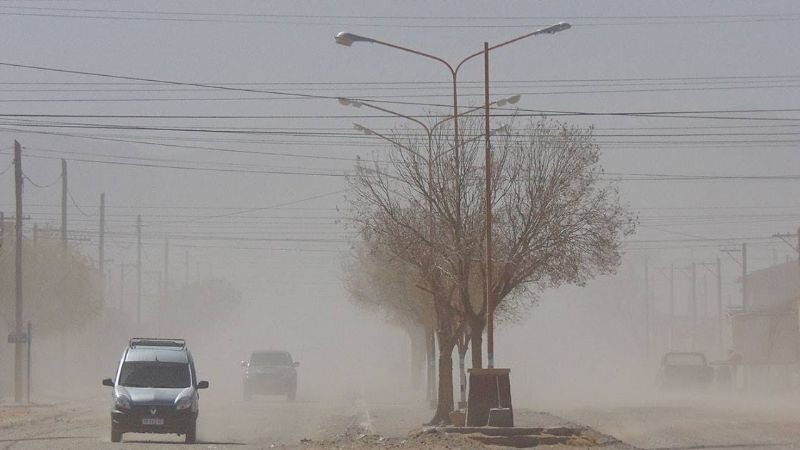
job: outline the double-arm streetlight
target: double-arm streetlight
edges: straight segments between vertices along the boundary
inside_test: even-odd
[[[372,38],[346,32],[340,32],[335,37],[336,43],[349,47],[355,42],[361,42],[377,44],[420,56],[436,61],[444,65],[451,74],[452,84],[454,130],[454,151],[456,170],[460,171],[460,162],[459,149],[460,145],[457,83],[458,73],[465,62],[484,54],[485,71],[486,163],[486,181],[485,198],[486,216],[485,295],[487,311],[487,347],[488,367],[494,367],[493,311],[494,305],[492,291],[491,256],[491,166],[489,120],[489,71],[488,52],[533,36],[544,34],[552,34],[569,29],[572,26],[564,21],[517,37],[492,46],[485,42],[483,50],[467,56],[454,66],[443,58],[421,51]],[[460,199],[460,184],[456,179],[456,195]],[[460,200],[456,205],[456,213],[460,218]]]

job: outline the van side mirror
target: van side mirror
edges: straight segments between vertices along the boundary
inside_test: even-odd
[[[199,381],[196,387],[198,389],[205,389],[209,388],[209,382],[207,381]]]
[[[112,387],[114,386],[114,383],[112,379],[110,378],[106,378],[102,380],[102,385]]]
[[[292,366],[294,367],[298,367],[300,366],[300,362],[294,361],[296,362],[293,362]]]

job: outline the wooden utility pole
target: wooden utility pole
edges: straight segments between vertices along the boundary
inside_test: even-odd
[[[674,334],[675,312],[675,285],[674,287],[675,279],[675,269],[674,264],[671,264],[670,269],[670,308],[669,331],[669,349],[671,352],[674,348]]]
[[[648,364],[650,360],[650,287],[649,264],[649,255],[645,255],[644,262],[644,314],[645,336],[645,353]]]
[[[98,257],[98,265],[100,274],[103,281],[103,291],[105,296],[105,273],[104,269],[105,259],[104,251],[105,233],[105,193],[101,193],[100,198],[99,240]]]
[[[23,178],[21,152],[21,145],[15,140],[14,148],[15,190],[16,209],[15,228],[15,334],[17,338],[15,342],[14,398],[17,403],[21,402],[23,397],[23,360],[24,350],[23,343],[19,338],[23,332],[23,263],[23,222],[23,205],[22,201],[23,185]]]
[[[163,277],[164,277],[163,284],[164,293],[163,298],[166,299],[169,285],[169,260],[170,246],[169,239],[166,239],[165,242],[164,266]]]
[[[745,311],[749,310],[749,302],[747,286],[747,243],[743,243],[741,251],[742,257],[742,304]]]
[[[724,358],[725,356],[724,350],[723,327],[724,322],[723,317],[722,290],[721,258],[717,257],[717,307],[718,329],[719,351],[720,358]]]
[[[142,249],[141,230],[142,224],[141,215],[137,215],[137,301],[136,308],[137,328],[138,330],[141,324],[141,313],[142,291]]]
[[[484,41],[484,94],[485,106],[484,110],[485,128],[485,230],[485,297],[487,312],[487,368],[494,368],[494,308],[492,262],[493,249],[492,244],[492,174],[491,169],[490,122],[489,83],[489,43]],[[454,121],[458,121],[458,117],[454,117]]]
[[[690,296],[690,309],[692,337],[692,350],[697,350],[697,291],[696,286],[697,282],[696,277],[696,264],[693,260],[690,266],[691,277]]]
[[[67,197],[68,193],[67,176],[67,163],[65,159],[61,159],[61,163],[62,169],[61,173],[62,183],[61,215],[61,229],[62,247],[66,252],[67,246],[68,231],[67,226]]]

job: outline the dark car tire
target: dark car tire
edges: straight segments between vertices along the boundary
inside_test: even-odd
[[[111,434],[111,442],[116,443],[117,443],[121,442],[122,438],[122,432],[118,431],[112,425]]]
[[[185,443],[188,444],[194,444],[196,441],[196,420],[195,420],[186,431],[185,436]]]

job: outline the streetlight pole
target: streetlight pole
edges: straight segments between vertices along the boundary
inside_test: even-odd
[[[356,42],[363,42],[377,44],[420,56],[436,61],[444,65],[450,73],[452,81],[453,110],[454,152],[456,172],[456,215],[459,220],[461,216],[460,185],[460,158],[459,151],[460,147],[459,124],[457,81],[459,71],[466,62],[487,52],[510,44],[535,35],[544,34],[552,34],[571,28],[568,23],[561,22],[520,36],[515,38],[487,48],[483,51],[477,52],[467,56],[454,66],[444,59],[440,57],[421,51],[376,39],[347,32],[340,32],[335,37],[335,43],[349,47]]]
[[[487,218],[486,231],[487,235],[486,260],[487,268],[491,259],[491,212],[491,181],[489,127],[488,74],[489,76],[488,55],[489,51],[505,46],[530,37],[542,34],[552,34],[569,29],[571,25],[564,22],[559,23],[528,33],[492,46],[485,42],[483,50],[467,56],[454,66],[444,59],[434,55],[406,47],[372,38],[346,32],[340,32],[335,37],[336,43],[348,47],[355,42],[363,42],[377,44],[437,61],[445,66],[451,74],[452,81],[454,132],[454,148],[456,172],[456,216],[460,219],[461,214],[460,201],[460,177],[459,134],[457,80],[459,70],[467,61],[484,54],[485,70],[485,83],[484,92],[486,99],[485,104],[486,134],[486,171],[487,181],[486,186]],[[487,345],[491,342],[493,347],[493,313],[490,301],[491,277],[488,268],[486,272],[487,332]],[[493,348],[490,348],[487,352],[490,359],[489,368],[493,366]]]

